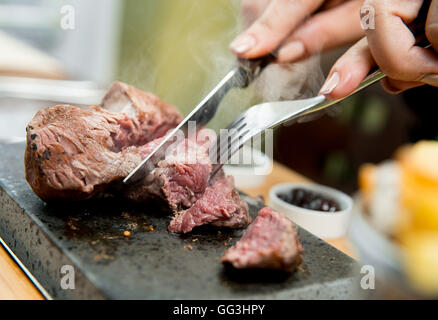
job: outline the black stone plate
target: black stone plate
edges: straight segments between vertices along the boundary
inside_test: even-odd
[[[138,206],[114,197],[107,197],[74,205],[70,204],[54,206],[45,204],[33,192],[25,180],[23,159],[24,144],[0,144],[0,236],[12,251],[53,298],[76,299],[101,298],[122,299],[234,299],[345,298],[350,298],[355,290],[355,261],[303,229],[299,229],[299,237],[305,251],[303,264],[292,274],[246,271],[238,272],[224,268],[219,262],[224,250],[234,244],[242,234],[242,230],[213,229],[208,227],[195,229],[192,233],[183,236],[167,232],[167,227],[170,220],[168,214],[148,205]],[[62,274],[60,269],[65,265],[73,266],[75,289],[63,289],[61,285]],[[249,205],[251,214],[255,218],[259,209],[264,206],[261,200],[242,195]],[[128,229],[132,234],[129,238],[122,235]]]

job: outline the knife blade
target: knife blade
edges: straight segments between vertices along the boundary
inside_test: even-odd
[[[188,132],[188,123],[194,121],[197,127],[203,127],[213,118],[223,97],[227,94],[230,89],[235,88],[245,88],[256,78],[267,65],[275,59],[271,54],[260,59],[248,60],[238,60],[238,64],[233,68],[227,74],[211,92],[197,105],[177,127],[173,129],[149,155],[122,181],[126,184],[129,184],[138,182],[149,173],[154,170],[159,161],[163,159],[169,147],[174,143],[178,136],[182,134],[186,137]]]

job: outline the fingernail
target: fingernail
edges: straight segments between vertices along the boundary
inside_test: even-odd
[[[230,44],[230,49],[234,52],[238,54],[240,54],[244,53],[248,51],[256,45],[256,40],[253,36],[249,35],[242,35],[238,37]]]
[[[438,74],[430,74],[426,75],[419,80],[422,82],[428,84],[432,86],[438,86]]]
[[[278,60],[286,62],[287,61],[293,61],[297,60],[301,58],[305,55],[306,51],[304,44],[300,41],[293,41],[287,44],[278,51]]]
[[[334,72],[326,81],[324,85],[322,87],[319,93],[323,95],[327,95],[331,93],[337,86],[339,83],[340,79],[340,75],[338,72]]]

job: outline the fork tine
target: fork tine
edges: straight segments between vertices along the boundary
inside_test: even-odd
[[[225,129],[229,129],[227,130],[234,128],[241,122],[245,119],[246,112],[245,112],[240,115],[240,116],[230,123],[228,125]]]
[[[227,154],[227,153],[232,143],[242,134],[241,130],[234,128],[227,131],[228,135],[221,141],[220,142],[218,152],[218,162],[224,164],[229,158]]]
[[[230,147],[238,141],[240,136],[247,134],[249,130],[247,130],[242,133],[243,129],[248,125],[246,121],[247,110],[236,119],[230,123],[228,125],[219,135],[216,141],[210,149],[210,158],[212,162],[213,166],[211,176],[212,177],[222,168],[223,164],[229,160],[232,154],[228,153],[231,149]]]
[[[254,136],[260,132],[260,130],[246,130],[245,132],[237,136],[234,136],[231,142],[225,151],[220,153],[220,161],[218,161],[214,164],[213,165],[211,176],[212,177],[222,168],[226,161],[228,161],[232,156],[236,152],[246,143]],[[225,154],[226,155],[226,159],[227,160],[223,161],[222,160]]]
[[[228,153],[228,159],[230,159],[233,155],[236,152],[254,136],[255,132],[255,130],[247,130],[240,136],[232,142],[229,148]]]
[[[245,130],[244,132],[240,131],[236,134],[233,135],[229,137],[229,141],[227,141],[226,146],[226,148],[224,148],[224,144],[221,144],[221,149],[219,150],[219,154],[218,158],[220,163],[223,164],[229,160],[234,153],[236,151],[232,151],[233,144],[234,145],[239,145],[239,141],[243,138],[241,137],[246,137],[250,130]]]
[[[214,143],[210,148],[209,153],[210,151],[210,158],[213,164],[216,164],[220,162],[221,150],[224,150],[224,146],[227,144],[231,134],[233,135],[237,133],[237,129],[226,130],[228,129],[222,129],[219,135]]]

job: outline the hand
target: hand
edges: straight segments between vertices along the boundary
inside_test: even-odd
[[[276,50],[278,62],[291,62],[303,59],[315,53],[331,49],[335,47],[356,41],[365,35],[364,31],[361,26],[359,11],[364,0],[242,0],[242,8],[244,24],[251,26],[235,39],[230,46],[231,51],[240,58],[250,59],[263,56]]]
[[[356,89],[360,83],[368,74],[373,67],[377,64],[388,77],[381,82],[385,89],[392,93],[398,93],[407,89],[427,84],[438,86],[438,0],[432,0],[426,23],[425,34],[435,50],[428,50],[415,45],[415,37],[407,26],[411,22],[416,18],[423,4],[423,0],[367,0],[364,5],[374,7],[375,28],[366,30],[366,37],[361,40],[347,51],[334,65],[321,91],[330,99],[338,99],[348,95]]]

